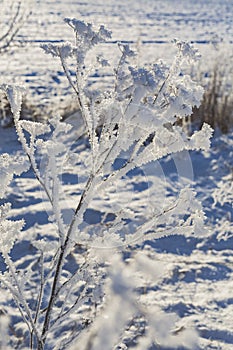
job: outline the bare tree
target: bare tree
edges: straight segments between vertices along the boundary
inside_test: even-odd
[[[16,1],[12,0],[11,1],[5,0],[0,1],[1,8],[0,31],[0,53],[4,52],[9,49],[11,45],[17,42],[16,38],[19,31],[22,27],[30,14],[29,0],[20,0]]]

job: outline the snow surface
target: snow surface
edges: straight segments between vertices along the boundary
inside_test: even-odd
[[[139,58],[142,63],[151,62],[159,58],[170,60],[173,53],[171,41],[174,37],[195,42],[201,51],[207,69],[212,52],[209,43],[217,35],[227,41],[233,39],[233,2],[225,0],[201,1],[182,0],[144,1],[135,0],[123,1],[73,1],[69,0],[57,1],[40,0],[36,2],[27,26],[20,33],[25,45],[13,49],[0,57],[1,82],[22,81],[28,90],[28,98],[38,104],[53,104],[54,109],[59,108],[57,101],[64,98],[70,91],[59,63],[44,54],[39,44],[70,40],[71,31],[63,23],[63,18],[69,16],[92,21],[97,25],[104,23],[113,31],[113,41],[102,46],[102,51],[114,60],[114,42],[121,41],[129,43],[139,50]],[[159,253],[160,259],[170,267],[163,284],[151,291],[156,302],[166,310],[177,312],[184,324],[194,323],[200,335],[200,349],[233,349],[233,257],[232,202],[214,205],[213,195],[223,177],[227,175],[232,182],[233,136],[215,137],[211,150],[204,155],[197,152],[191,153],[187,163],[189,168],[182,172],[182,183],[194,180],[194,186],[203,203],[207,217],[206,225],[208,233],[199,237],[188,238],[177,236],[162,238],[154,242],[144,242]],[[173,159],[168,159],[158,166],[138,174],[133,183],[113,190],[111,198],[113,207],[123,200],[120,204],[126,207],[131,203],[143,210],[150,208],[150,190],[150,176],[157,177],[157,190],[163,197],[173,192],[173,181],[177,182],[177,166],[179,158],[175,164]],[[42,196],[40,187],[30,171],[19,178],[15,178],[7,196],[12,204],[12,216],[16,219],[24,218],[26,222],[25,231],[34,229],[34,225],[42,225],[40,229],[49,231],[52,225],[47,223],[48,204]],[[71,214],[70,210],[79,196],[86,180],[85,167],[77,175],[75,167],[68,166],[64,179],[64,200],[62,204],[68,221]],[[14,130],[0,128],[0,153],[23,154]],[[86,217],[87,224],[97,224],[106,209],[103,199],[97,198],[92,211]],[[92,77],[95,84],[107,84],[109,77]],[[85,158],[85,149],[80,144],[80,161]],[[70,136],[69,147],[74,143],[77,133]],[[165,180],[168,192],[163,193]],[[72,193],[72,202],[66,198]]]
[[[2,54],[0,69],[0,83],[22,82],[27,88],[29,101],[33,101],[40,106],[46,103],[57,106],[57,100],[63,101],[64,95],[71,92],[58,60],[52,60],[49,56],[45,56],[40,46],[45,43],[72,41],[72,31],[64,22],[65,17],[73,17],[91,22],[98,26],[104,23],[112,32],[112,39],[102,47],[102,52],[106,59],[114,60],[120,55],[115,43],[119,41],[130,44],[138,53],[138,63],[142,64],[155,61],[161,58],[171,62],[176,48],[171,43],[174,38],[193,42],[203,55],[204,71],[209,64],[213,64],[213,57],[216,53],[211,44],[222,40],[229,44],[229,49],[232,53],[233,35],[233,2],[226,0],[198,0],[194,2],[190,0],[144,0],[143,5],[139,0],[117,1],[110,0],[82,1],[65,0],[61,1],[37,0],[31,0],[32,12],[27,25],[20,32],[18,37],[22,45],[11,49],[10,53]],[[99,84],[105,84],[109,77],[98,77]],[[92,83],[97,81],[97,77],[92,76]]]

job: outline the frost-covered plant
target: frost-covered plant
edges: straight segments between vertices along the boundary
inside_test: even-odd
[[[182,118],[190,114],[194,105],[199,105],[203,90],[181,71],[183,62],[191,62],[199,58],[197,51],[188,44],[180,41],[174,41],[178,51],[171,68],[159,62],[148,68],[133,65],[135,55],[128,45],[119,44],[120,54],[119,63],[114,71],[115,79],[111,90],[94,93],[89,89],[88,82],[89,71],[86,67],[86,59],[94,46],[111,38],[111,33],[102,26],[96,29],[90,24],[74,19],[64,20],[75,32],[75,44],[68,43],[43,45],[45,52],[59,58],[69,81],[76,94],[89,141],[89,147],[82,152],[79,147],[67,149],[65,133],[70,138],[71,126],[64,124],[57,118],[51,119],[48,125],[19,119],[23,92],[21,87],[2,85],[10,103],[18,136],[32,169],[50,205],[49,223],[44,227],[23,231],[23,220],[15,221],[10,220],[10,204],[1,205],[1,251],[7,268],[1,275],[1,285],[11,292],[2,303],[3,312],[11,317],[11,335],[10,346],[19,348],[46,349],[65,349],[72,347],[82,349],[124,349],[128,348],[147,349],[153,344],[175,348],[181,345],[192,349],[196,342],[196,332],[185,327],[175,331],[176,317],[161,310],[150,292],[166,275],[166,266],[156,261],[156,252],[141,244],[146,240],[154,240],[165,235],[180,234],[187,236],[203,232],[204,213],[191,188],[185,186],[176,196],[160,197],[158,178],[149,177],[147,197],[143,199],[143,192],[133,197],[132,188],[139,177],[137,172],[145,166],[177,152],[208,148],[212,130],[205,124],[201,130],[188,137],[176,123],[177,118]],[[78,195],[70,195],[69,200],[76,202],[67,217],[63,204],[68,201],[63,190],[62,175],[69,160],[79,174],[84,168],[86,173],[85,183]],[[25,158],[17,159],[2,154],[1,178],[4,182],[2,198],[13,175],[25,171]],[[31,247],[19,261],[14,256],[14,250],[25,240],[30,242]],[[86,218],[89,210],[102,212],[99,221],[93,226]],[[76,59],[76,81],[73,81],[67,62],[71,58]],[[98,55],[96,61],[98,65],[106,66],[109,62]],[[125,202],[126,192],[132,196]]]

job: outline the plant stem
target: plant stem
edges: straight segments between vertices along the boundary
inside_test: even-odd
[[[83,203],[87,193],[90,188],[91,185],[94,178],[95,177],[91,174],[86,184],[86,186],[83,192],[76,209],[71,223],[68,230],[64,244],[61,246],[60,251],[57,262],[56,267],[50,298],[46,312],[43,328],[42,333],[42,340],[39,344],[38,350],[42,350],[44,349],[44,345],[49,327],[50,322],[52,314],[52,310],[59,294],[57,291],[62,270],[64,258],[65,258],[69,244],[71,235],[72,235],[75,225],[78,214]]]

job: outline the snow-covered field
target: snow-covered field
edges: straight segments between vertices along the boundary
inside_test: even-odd
[[[229,350],[233,349],[233,254],[232,197],[233,137],[229,135],[215,137],[211,149],[207,153],[193,152],[165,160],[160,166],[151,166],[138,174],[134,181],[113,190],[109,200],[125,208],[137,206],[141,211],[150,209],[152,205],[150,199],[155,191],[161,195],[153,205],[157,205],[184,183],[190,182],[202,200],[206,216],[206,232],[191,238],[176,235],[159,239],[154,242],[145,242],[158,253],[159,259],[167,264],[168,270],[159,286],[150,291],[150,296],[165,310],[177,313],[181,319],[180,327],[194,324],[200,336],[199,349],[218,349]],[[59,113],[59,103],[66,104],[71,92],[59,62],[44,53],[40,47],[41,43],[72,40],[72,32],[63,22],[63,17],[74,17],[92,22],[97,25],[104,23],[114,33],[110,43],[102,45],[103,54],[114,61],[117,54],[115,44],[118,40],[129,43],[138,51],[138,61],[143,64],[165,58],[169,62],[175,53],[171,42],[173,38],[191,41],[198,47],[202,54],[202,65],[207,72],[212,63],[214,52],[211,42],[223,37],[231,51],[233,43],[233,2],[226,0],[198,0],[194,2],[190,0],[134,0],[104,1],[38,0],[32,7],[32,14],[28,22],[20,32],[24,43],[22,47],[16,47],[1,55],[0,62],[1,82],[22,82],[27,90],[27,98],[32,104],[53,106],[54,113]],[[26,222],[24,235],[31,234],[36,227],[37,232],[49,231],[52,223],[47,223],[47,212],[48,204],[41,194],[41,188],[30,170],[20,178],[15,178],[6,198],[12,203],[12,216],[17,219],[24,218]],[[68,223],[71,215],[70,211],[79,197],[87,177],[85,167],[77,169],[68,164],[63,180],[64,184],[64,199],[62,203]],[[23,154],[14,129],[0,129],[0,152]],[[98,198],[86,218],[87,224],[98,224],[101,216],[108,209],[103,198]],[[112,77],[98,75],[91,78],[96,89],[100,86],[107,85]],[[67,146],[72,148],[81,131],[77,130],[70,135]],[[217,190],[222,180],[229,184],[228,195]],[[78,143],[80,162],[86,157],[86,148]],[[182,182],[178,185],[177,177]]]
[[[229,47],[229,50],[232,54],[233,34],[233,2],[226,0],[193,1],[189,0],[174,1],[147,0],[142,2],[135,0],[121,1],[77,1],[67,0],[61,1],[31,0],[32,13],[27,24],[19,33],[23,46],[11,50],[10,54],[3,54],[1,58],[0,81],[4,82],[21,81],[28,90],[28,99],[40,105],[47,101],[52,106],[58,95],[63,95],[69,91],[66,79],[59,63],[44,54],[40,47],[42,43],[48,42],[73,41],[73,35],[70,29],[62,20],[66,17],[73,17],[92,22],[97,26],[104,23],[108,29],[112,31],[112,40],[107,44],[103,46],[103,51],[108,59],[114,59],[118,54],[115,42],[120,41],[131,44],[133,48],[137,50],[139,64],[154,62],[158,59],[164,59],[170,62],[175,52],[172,42],[174,38],[193,42],[203,55],[204,69],[213,63],[216,53],[211,42],[218,42],[223,39]],[[95,83],[96,76],[92,79]]]

